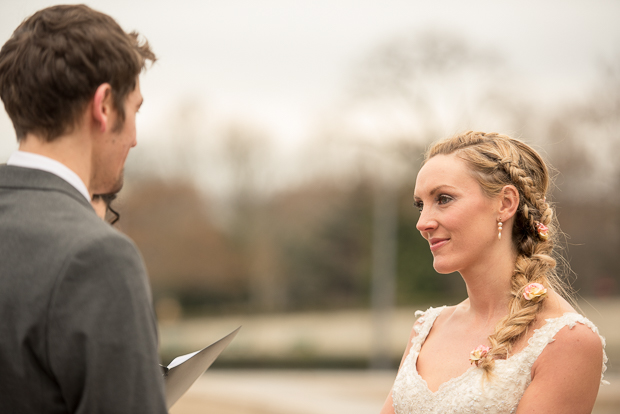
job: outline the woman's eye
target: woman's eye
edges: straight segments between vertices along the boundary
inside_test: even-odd
[[[423,208],[423,203],[421,201],[418,201],[414,202],[415,209],[416,207],[421,213]]]
[[[437,199],[438,204],[446,204],[452,200],[452,197],[451,197],[447,195],[440,195]]]

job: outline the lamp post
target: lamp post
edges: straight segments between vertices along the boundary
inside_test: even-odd
[[[370,365],[371,369],[386,369],[391,368],[390,348],[390,340],[391,334],[390,329],[393,311],[395,304],[396,274],[397,242],[398,215],[397,200],[398,192],[393,180],[376,180],[373,191],[373,218],[371,298],[373,334],[372,339],[372,351]]]

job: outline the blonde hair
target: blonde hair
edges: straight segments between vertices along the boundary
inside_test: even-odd
[[[493,369],[495,359],[507,359],[515,342],[524,335],[540,310],[544,301],[528,301],[523,296],[524,288],[531,283],[539,283],[558,292],[568,298],[568,288],[559,278],[556,272],[556,262],[554,248],[560,231],[555,217],[553,208],[545,198],[550,185],[549,171],[545,163],[538,153],[524,142],[500,134],[470,131],[435,143],[428,151],[425,157],[425,161],[439,154],[454,154],[466,163],[488,197],[497,196],[506,185],[513,185],[519,192],[519,204],[515,217],[512,235],[512,239],[517,251],[517,257],[511,281],[511,297],[508,315],[497,323],[494,333],[488,337],[491,347],[490,351],[483,357],[478,366],[490,375]],[[548,237],[545,241],[539,237],[536,226],[539,222],[548,227]]]

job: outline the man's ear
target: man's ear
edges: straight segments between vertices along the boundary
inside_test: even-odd
[[[511,185],[504,186],[499,195],[499,214],[503,221],[506,221],[514,216],[519,205],[520,197],[519,193],[515,186]]]
[[[92,115],[99,127],[99,132],[105,132],[111,124],[112,120],[111,118],[113,110],[112,93],[111,85],[108,83],[104,83],[97,88],[93,98]]]

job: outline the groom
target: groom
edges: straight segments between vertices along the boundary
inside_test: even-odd
[[[158,363],[156,325],[146,273],[138,251],[129,239],[98,218],[90,204],[92,194],[116,193],[123,184],[123,168],[129,149],[136,145],[136,114],[142,102],[139,77],[147,61],[154,61],[155,57],[148,45],[139,43],[136,33],[126,34],[110,16],[81,5],[49,7],[36,13],[21,24],[0,50],[0,96],[16,131],[19,148],[0,169],[0,368],[0,413],[166,413],[163,381]]]

